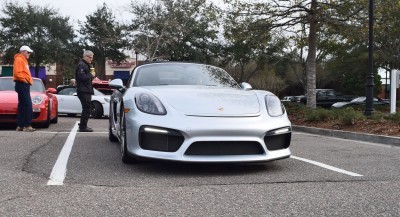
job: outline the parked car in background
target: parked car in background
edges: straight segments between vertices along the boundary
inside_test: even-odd
[[[364,105],[365,107],[366,101],[366,97],[364,96],[362,97],[358,97],[354,99],[349,102],[338,102],[333,104],[332,107],[333,108],[343,108],[351,106],[362,105]],[[376,97],[374,97],[373,100],[374,107],[376,105],[389,105],[390,103],[388,100],[384,100],[380,98]]]
[[[281,101],[284,102],[293,102],[294,101],[294,97],[292,96],[286,96],[282,98]]]
[[[301,103],[305,104],[306,100],[306,97],[303,95],[297,95],[299,96],[294,96],[293,101],[294,102]]]
[[[61,114],[67,114],[71,116],[77,115],[82,113],[82,108],[81,103],[77,95],[76,86],[71,86],[61,85],[56,88],[58,89],[52,92],[57,96],[59,104],[59,108],[58,112]],[[92,101],[90,112],[90,116],[94,118],[100,118],[104,116],[109,116],[109,108],[110,96],[105,95],[96,89],[94,87],[94,95],[92,95]]]
[[[95,88],[99,91],[106,95],[112,95],[112,94],[114,90],[109,87],[109,81],[97,79],[94,79],[92,83],[93,88]]]
[[[45,91],[45,87],[41,79],[33,78],[33,83],[30,88],[30,92],[32,100],[33,114],[32,124],[47,128],[52,123],[58,123],[58,101],[55,95],[52,94]],[[0,77],[0,123],[16,123],[18,102],[18,95],[15,91],[15,82],[13,81],[13,77]]]
[[[111,81],[109,85],[116,90],[111,98],[109,125],[109,140],[120,142],[121,157],[123,162],[132,162],[142,157],[175,161],[190,162],[262,162],[290,157],[291,125],[284,107],[279,98],[270,92],[261,90],[252,90],[248,83],[238,84],[225,70],[210,65],[178,62],[150,62],[136,67],[132,73],[126,87],[120,78]]]
[[[354,98],[348,98],[352,96],[344,96],[338,95],[334,89],[316,89],[316,106],[326,108],[331,108],[331,106],[335,103],[340,102],[344,102],[349,101]],[[307,96],[298,96],[300,97],[296,98],[296,102],[301,102],[299,103],[307,104]]]

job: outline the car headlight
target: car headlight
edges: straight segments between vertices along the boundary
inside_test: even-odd
[[[277,96],[273,96],[270,95],[266,96],[265,95],[265,99],[267,110],[269,115],[274,117],[283,115],[285,111],[285,110],[281,102]]]
[[[41,96],[37,95],[33,97],[32,100],[32,104],[35,105],[39,105],[43,102],[43,98]]]
[[[147,93],[137,93],[135,97],[136,106],[137,106],[140,111],[151,114],[160,115],[164,115],[167,113],[164,107],[158,98],[157,99],[154,95]]]

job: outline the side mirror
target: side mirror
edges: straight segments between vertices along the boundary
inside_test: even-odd
[[[121,79],[113,79],[113,80],[109,82],[109,87],[113,89],[117,89],[118,90],[123,88],[124,87],[123,82]]]
[[[76,92],[72,94],[73,96],[77,96],[77,93]]]
[[[48,88],[47,91],[47,93],[56,94],[57,92],[58,91],[54,88]]]
[[[240,85],[240,87],[244,90],[252,90],[252,86],[248,83],[246,82],[242,82]]]

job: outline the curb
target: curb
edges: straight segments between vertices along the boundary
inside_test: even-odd
[[[302,132],[311,134],[315,134],[329,137],[333,137],[352,140],[369,142],[390,145],[400,147],[400,137],[386,136],[370,134],[360,133],[356,133],[347,131],[335,130],[318,128],[310,127],[306,127],[302,126],[292,125],[292,130],[296,132]]]

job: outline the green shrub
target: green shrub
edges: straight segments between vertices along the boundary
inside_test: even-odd
[[[347,107],[349,108],[342,109],[340,114],[339,117],[339,122],[343,125],[347,126],[349,125],[353,125],[359,120],[364,120],[365,118],[364,114],[360,111],[357,111],[352,108],[353,107]]]
[[[308,110],[304,104],[289,102],[285,103],[284,104],[285,108],[289,116],[291,115],[289,114],[302,115],[302,116],[307,113],[307,109]]]
[[[330,110],[325,109],[321,108],[317,108],[314,110],[308,110],[305,115],[305,119],[308,121],[313,122],[321,121],[333,119],[334,116],[332,111]]]
[[[387,114],[383,113],[385,112],[375,110],[373,113],[373,114],[370,118],[370,119],[378,121],[386,118],[387,116]]]
[[[342,109],[325,109],[318,107],[314,109],[307,108],[304,104],[294,103],[285,103],[285,107],[288,114],[289,118],[293,117],[297,117],[297,119],[302,119],[309,122],[321,122],[331,120],[336,120],[339,124],[347,126],[350,125],[354,125],[358,121],[364,120],[367,118],[364,114],[365,110],[365,106],[358,106],[350,107]],[[400,114],[399,110],[396,114],[388,114],[389,110],[387,105],[385,106],[375,106],[373,114],[370,118],[369,116],[368,119],[375,121],[385,120],[392,121],[400,125]]]
[[[390,114],[385,117],[387,120],[390,120],[398,124],[400,124],[400,113],[396,112],[398,113],[392,114]]]

